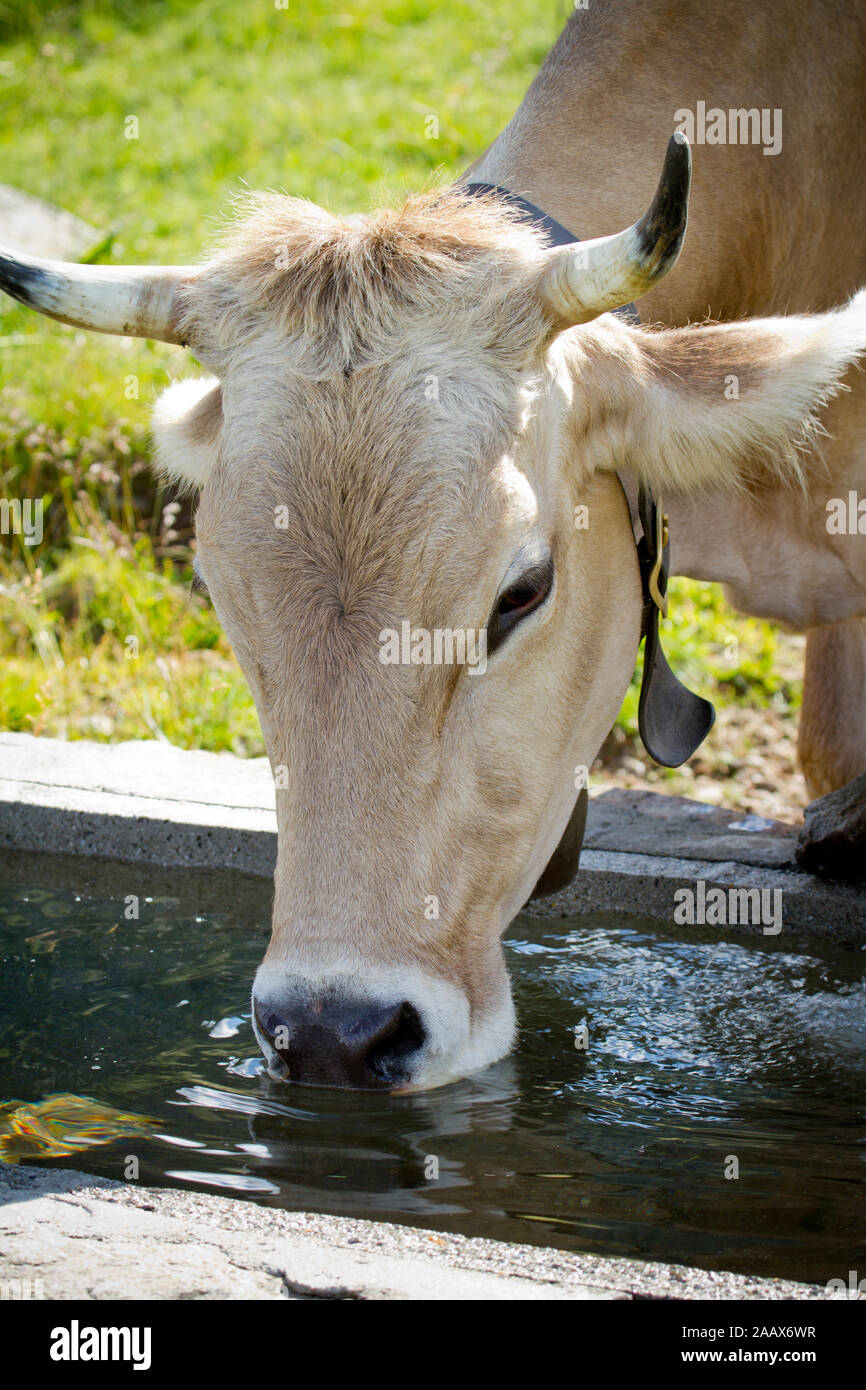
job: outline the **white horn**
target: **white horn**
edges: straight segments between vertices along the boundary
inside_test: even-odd
[[[198,273],[195,267],[133,267],[67,264],[34,258],[0,247],[0,289],[27,306],[72,326],[107,333],[149,338],[171,343],[181,343],[176,323],[177,306],[175,297],[178,286]]]
[[[691,166],[690,148],[684,135],[678,132],[669,141],[660,182],[649,210],[637,223],[621,233],[551,250],[538,284],[538,294],[559,330],[589,321],[601,314],[623,306],[647,294],[672,268],[678,257],[686,230]]]

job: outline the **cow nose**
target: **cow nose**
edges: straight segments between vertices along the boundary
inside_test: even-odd
[[[409,1081],[414,1059],[425,1042],[425,1030],[416,1009],[407,1002],[383,1006],[368,1001],[308,1001],[278,1011],[264,1003],[255,1001],[256,1019],[262,1034],[287,1068],[286,1080],[311,1085],[367,1089],[388,1089]]]

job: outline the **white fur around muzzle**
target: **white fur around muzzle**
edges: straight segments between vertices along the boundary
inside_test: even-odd
[[[468,997],[457,987],[411,966],[382,967],[373,971],[360,972],[355,964],[336,964],[324,971],[294,963],[265,961],[258,969],[253,986],[253,999],[266,1000],[277,1010],[335,993],[372,1004],[407,1002],[417,1011],[426,1032],[425,1043],[416,1056],[406,1087],[414,1089],[430,1089],[462,1078],[499,1060],[510,1051],[514,1041],[516,1022],[509,980],[503,971],[503,989],[497,1002],[483,1015],[471,1018]],[[273,1050],[259,1030],[253,1010],[253,1028],[261,1050],[269,1062],[274,1058]]]

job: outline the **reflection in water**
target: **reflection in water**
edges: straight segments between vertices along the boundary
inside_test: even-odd
[[[863,1263],[866,1041],[863,951],[734,936],[718,943],[696,927],[679,934],[610,913],[555,924],[519,919],[507,945],[522,1026],[516,1054],[483,1073],[435,1091],[394,1096],[285,1087],[265,1076],[250,1028],[247,992],[267,935],[266,906],[239,883],[232,911],[203,912],[193,900],[142,895],[141,920],[125,922],[119,902],[33,887],[0,887],[0,955],[3,959],[0,1096],[22,1098],[1,1108],[8,1134],[26,1132],[29,1147],[0,1157],[61,1157],[94,1173],[121,1179],[127,1153],[140,1157],[140,1180],[231,1192],[265,1204],[405,1221],[477,1235],[825,1281]]]
[[[65,1094],[50,1095],[37,1103],[10,1101],[0,1105],[0,1160],[8,1163],[29,1162],[38,1159],[68,1155],[90,1147],[107,1144],[123,1136],[148,1134],[151,1126],[145,1117],[126,1113],[94,1101],[90,1097]]]

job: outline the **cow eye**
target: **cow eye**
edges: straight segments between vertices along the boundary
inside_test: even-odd
[[[554,574],[552,558],[527,570],[501,594],[488,624],[487,650],[489,654],[502,643],[511,630],[525,617],[543,604],[551,592]]]

